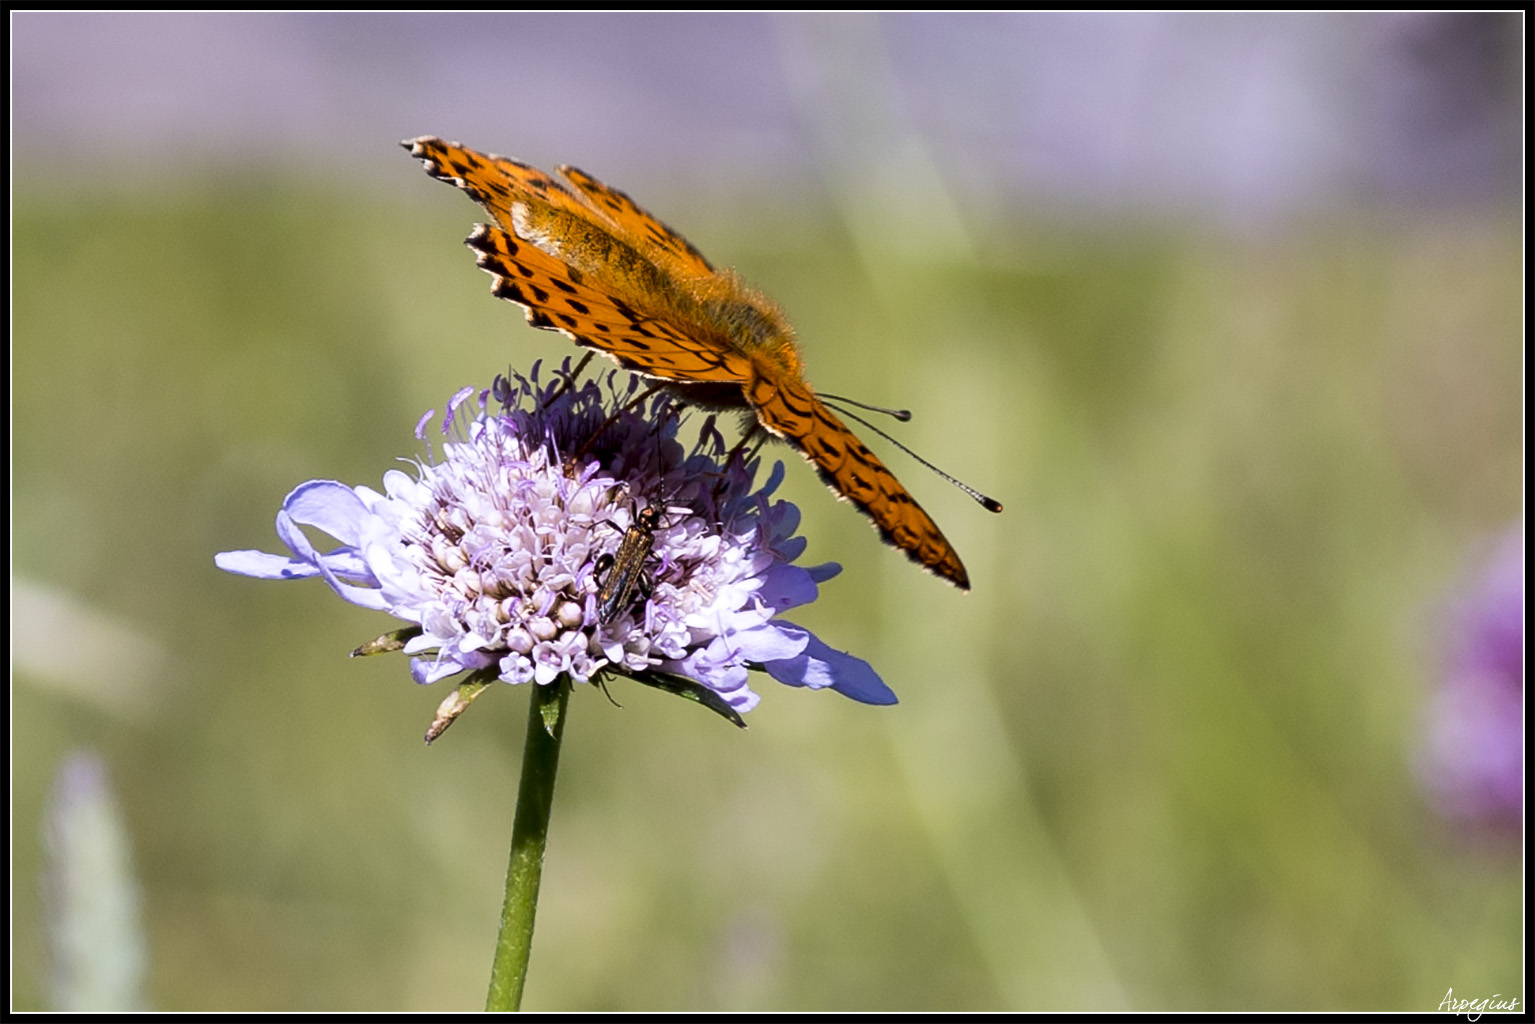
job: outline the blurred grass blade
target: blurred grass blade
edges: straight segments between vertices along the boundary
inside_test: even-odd
[[[60,1011],[134,1011],[144,1009],[141,987],[148,955],[140,921],[138,885],[132,873],[128,838],[100,756],[93,753],[74,753],[66,758],[58,774],[44,820],[45,871],[44,886],[45,923],[50,945],[53,1009]]]

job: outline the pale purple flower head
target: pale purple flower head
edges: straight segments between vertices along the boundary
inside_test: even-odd
[[[1448,818],[1468,823],[1519,825],[1522,820],[1524,785],[1524,543],[1522,528],[1503,539],[1490,561],[1452,609],[1444,678],[1429,707],[1425,744],[1420,759],[1420,772],[1439,810]]]
[[[748,686],[748,669],[761,669],[790,686],[830,687],[863,703],[893,704],[895,697],[866,662],[830,648],[806,630],[776,616],[815,599],[819,585],[841,571],[835,563],[805,568],[792,563],[806,547],[795,506],[769,498],[783,476],[780,464],[760,490],[753,487],[755,465],[724,457],[724,441],[708,421],[690,452],[676,439],[681,409],[663,393],[636,402],[634,377],[625,393],[571,377],[568,364],[545,384],[532,377],[499,378],[491,390],[462,390],[451,400],[442,429],[447,438],[434,457],[385,474],[383,492],[323,480],[303,483],[285,499],[275,526],[290,556],[250,551],[222,552],[215,563],[230,572],[270,579],[322,577],[343,599],[408,621],[404,644],[417,682],[428,683],[466,672],[511,683],[595,682],[610,672],[652,681],[663,676],[695,681],[736,712],[749,711],[760,699]],[[596,596],[613,568],[610,561],[643,509],[660,512],[631,606],[601,609]],[[340,540],[340,546],[322,554],[299,527],[312,526]]]

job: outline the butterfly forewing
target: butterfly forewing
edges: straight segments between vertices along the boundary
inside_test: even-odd
[[[495,276],[494,294],[523,306],[532,326],[561,331],[581,345],[601,350],[625,369],[671,382],[682,398],[751,411],[763,428],[788,441],[816,466],[825,483],[868,515],[885,540],[934,573],[967,590],[969,579],[957,554],[935,524],[882,462],[818,399],[803,378],[791,330],[771,301],[747,288],[731,270],[716,270],[693,245],[622,193],[574,167],[561,167],[568,184],[516,160],[480,153],[432,136],[402,142],[432,175],[463,190],[483,206],[497,224],[478,226],[468,241],[480,266]],[[641,578],[644,558],[637,569],[619,579]]]
[[[593,211],[588,203],[564,184],[534,167],[505,157],[484,154],[435,137],[426,136],[401,143],[422,161],[429,174],[456,186],[471,196],[506,230],[514,230],[513,209],[518,202],[538,204],[550,209],[557,209],[590,219]]]

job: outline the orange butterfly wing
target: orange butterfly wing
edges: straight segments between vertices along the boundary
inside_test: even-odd
[[[500,228],[480,224],[467,241],[476,252],[477,264],[494,276],[493,294],[523,306],[531,326],[561,331],[582,346],[599,349],[627,369],[650,376],[679,382],[739,384],[750,378],[750,362],[738,352],[699,341],[667,321],[641,313],[624,300],[593,287],[582,272]]]
[[[829,487],[868,514],[886,542],[906,552],[912,560],[966,590],[970,586],[962,562],[939,528],[877,457],[815,395],[803,378],[790,327],[771,301],[747,288],[731,271],[717,271],[693,245],[619,191],[572,167],[560,167],[568,185],[520,161],[473,151],[433,136],[402,142],[433,176],[457,186],[477,201],[498,223],[477,226],[468,240],[480,266],[494,276],[493,294],[522,305],[531,326],[561,331],[581,345],[600,350],[631,371],[683,385],[702,385],[691,397],[709,404],[750,408],[765,429],[790,443],[814,464]]]
[[[633,240],[641,243],[649,255],[660,258],[674,271],[684,276],[711,278],[718,274],[701,252],[683,237],[637,205],[627,194],[607,186],[579,169],[568,165],[561,165],[558,169],[584,196],[600,209]]]

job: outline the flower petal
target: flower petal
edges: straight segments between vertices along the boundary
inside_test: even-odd
[[[805,567],[810,574],[812,579],[818,584],[823,583],[842,573],[842,566],[834,561],[814,566]]]
[[[717,639],[712,646],[718,645],[730,649],[736,657],[750,664],[761,664],[795,658],[805,651],[808,641],[813,638],[809,631],[790,623],[782,622],[773,622],[749,629],[741,630]]]
[[[778,628],[785,631],[793,630],[802,633],[807,640],[803,654],[793,658],[763,663],[763,668],[776,679],[789,685],[819,688],[828,686],[847,697],[867,704],[886,705],[897,703],[897,698],[868,663],[849,654],[831,649],[807,630],[783,622]]]
[[[798,566],[776,563],[762,575],[760,587],[756,595],[776,614],[814,601],[818,594],[818,588],[812,573]]]
[[[300,485],[287,496],[282,506],[295,522],[320,529],[346,544],[355,546],[360,540],[360,525],[367,514],[367,507],[352,488],[335,481],[313,480]]]
[[[216,566],[228,572],[257,578],[272,579],[291,579],[312,577],[319,574],[319,570],[310,564],[287,557],[254,550],[219,552],[215,557]]]

